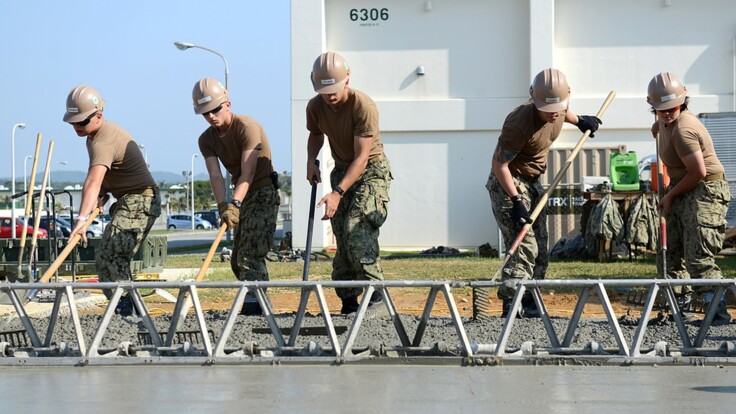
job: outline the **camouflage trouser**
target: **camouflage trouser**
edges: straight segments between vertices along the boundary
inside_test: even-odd
[[[712,279],[722,278],[722,274],[714,259],[715,255],[721,250],[724,242],[726,222],[725,217],[731,196],[727,180],[716,180],[700,183],[692,190],[675,198],[667,216],[667,273],[670,278],[677,279],[699,278]],[[683,287],[682,294],[693,290],[689,287]]]
[[[511,299],[516,293],[516,282],[521,279],[544,279],[548,265],[548,237],[546,217],[546,207],[540,213],[518,247],[515,254],[511,257],[502,271],[502,279],[503,285],[499,288],[498,295],[500,299]],[[510,249],[511,245],[516,239],[523,226],[511,221],[511,211],[513,204],[502,188],[495,175],[490,173],[486,186],[490,195],[493,213],[503,236],[506,252]],[[544,194],[544,190],[539,180],[529,181],[515,177],[513,180],[518,192],[522,197],[525,206],[530,213]]]
[[[333,263],[332,280],[383,280],[383,274],[380,263],[378,239],[381,225],[386,221],[389,201],[389,191],[392,178],[388,159],[383,159],[369,163],[359,179],[345,192],[331,221],[332,230],[336,238],[337,250]],[[339,288],[335,291],[340,298],[344,298],[361,295],[361,288]],[[333,188],[338,185],[347,171],[336,168],[331,173],[330,180]]]
[[[106,227],[96,254],[95,262],[100,281],[104,282],[119,281],[132,281],[132,274],[130,264],[133,257],[147,236],[156,219],[160,214],[160,196],[157,189],[154,195],[127,194],[116,201],[110,208],[112,220]],[[111,292],[106,290],[105,294],[110,297]]]
[[[280,202],[280,196],[278,190],[271,185],[267,185],[256,190],[249,191],[240,209],[239,224],[235,230],[231,266],[236,278],[242,281],[265,281],[269,280],[265,259],[272,246]]]

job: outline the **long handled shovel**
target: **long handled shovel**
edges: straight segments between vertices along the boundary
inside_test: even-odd
[[[18,264],[17,275],[19,279],[22,278],[22,271],[23,255],[26,242],[26,238],[28,233],[28,220],[31,212],[34,189],[39,156],[42,137],[41,133],[38,133],[36,143],[30,180],[30,188],[27,192],[24,216],[24,222],[20,241],[20,245],[18,255]]]
[[[41,215],[43,211],[43,205],[45,198],[46,188],[50,171],[51,162],[54,145],[53,139],[49,144],[48,152],[42,185],[37,210],[34,219],[34,224],[28,261],[29,280],[32,280],[33,275],[31,275],[31,267],[36,254],[38,233],[39,233]]]
[[[201,268],[200,269],[195,279],[195,282],[203,281],[208,268],[223,236],[227,230],[227,224],[223,223],[220,228],[210,248]],[[184,301],[179,312],[178,320],[176,330],[180,329],[189,310],[192,305],[192,301],[190,296],[187,293],[184,297]]]
[[[54,261],[44,273],[37,283],[47,283],[66,259],[80,241],[82,237],[80,233],[77,233],[70,238],[67,244]],[[83,226],[81,232],[82,233],[86,232],[86,229],[90,226],[92,222],[99,214],[101,210],[98,208],[92,212]],[[29,290],[26,296],[26,303],[30,302],[35,296],[38,290],[34,289],[33,290]]]
[[[500,275],[503,269],[510,259],[515,253],[534,222],[544,208],[551,193],[559,183],[574,160],[585,142],[591,133],[588,129],[583,135],[568,157],[564,165],[554,178],[548,189],[541,198],[530,216],[531,220],[524,225],[513,243],[507,252],[501,265],[493,277],[491,281],[495,281]],[[616,91],[611,91],[596,115],[600,119],[616,95]]]
[[[310,262],[314,221],[316,199],[317,187],[317,176],[312,177],[310,203],[307,234],[305,251],[304,264],[302,279],[304,281],[308,281]],[[319,169],[319,160],[315,160],[315,164]]]
[[[311,188],[310,204],[308,221],[307,236],[305,251],[304,264],[302,280],[306,282],[308,280],[312,241],[316,202],[317,184],[318,186],[317,177],[316,175],[312,177]],[[299,307],[298,307],[294,323],[290,332],[289,338],[290,344],[294,343],[296,337],[300,334],[304,334],[308,328],[302,328],[301,323],[306,310],[307,305],[310,295],[311,289],[302,287]],[[331,324],[329,312],[325,312],[328,323]],[[319,160],[314,160],[318,169],[320,164]]]
[[[67,244],[54,261],[44,273],[39,280],[39,283],[45,283],[49,281],[56,271],[66,259],[80,241],[82,237],[80,233],[75,233],[69,240]],[[95,208],[89,216],[81,229],[81,233],[86,232],[87,228],[91,225],[93,220],[100,214],[100,208]]]
[[[223,223],[220,228],[210,248],[201,268],[200,269],[195,279],[196,282],[202,281],[206,274],[208,268],[223,236],[227,230],[227,224]]]
[[[667,272],[667,229],[666,214],[663,208],[658,209],[660,230],[659,235],[659,255],[661,259],[661,268],[658,268],[658,274],[665,279],[669,279]],[[664,166],[660,156],[660,134],[658,129],[656,136],[657,183],[658,200],[661,201],[665,194],[664,170]],[[677,313],[681,315],[684,310],[692,311],[692,303],[688,302],[680,305],[677,297],[672,286],[664,287],[663,295],[671,305],[680,307]],[[681,333],[685,330],[683,323],[679,318],[675,318]],[[655,302],[647,308],[643,312],[650,313]],[[658,117],[655,111],[655,122],[658,122]]]
[[[660,208],[659,211],[660,237],[659,237],[661,261],[662,264],[661,273],[662,278],[668,278],[667,273],[667,263],[666,259],[667,249],[667,241],[666,218],[664,209]],[[657,133],[656,147],[657,169],[658,199],[661,200],[664,196],[665,191],[664,184],[664,167],[660,158],[659,145],[659,130]],[[657,116],[655,113],[655,122],[659,121]]]

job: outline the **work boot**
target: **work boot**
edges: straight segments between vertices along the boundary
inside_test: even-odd
[[[683,294],[679,295],[676,296],[676,300],[678,307],[681,311],[690,310],[692,305],[693,298],[692,296],[692,292],[688,292]]]
[[[724,325],[730,323],[731,319],[730,315],[727,311],[727,306],[725,297],[725,293],[721,297],[721,298],[717,305],[716,312],[714,316],[712,321],[712,325]],[[707,292],[703,294],[703,308],[705,312],[707,312],[714,298],[714,292]]]
[[[527,293],[522,298],[522,303],[517,315],[518,318],[539,318],[541,314],[534,301],[532,296]],[[502,299],[502,317],[507,317],[512,303],[513,299]]]
[[[345,298],[341,298],[342,302],[341,314],[345,315],[357,312],[359,305],[358,301],[356,296],[352,296]]]
[[[511,305],[512,300],[508,299],[502,299],[502,312],[501,317],[506,318],[508,315],[509,310]]]
[[[525,318],[540,318],[541,314],[532,295],[526,291],[522,298],[522,306],[520,310],[520,317]]]
[[[263,312],[260,303],[256,302],[245,302],[242,307],[240,314],[247,316],[258,316],[263,314]]]
[[[115,314],[118,314],[124,317],[133,315],[138,313],[137,312],[131,298],[127,295],[121,297],[115,309]]]
[[[369,301],[369,306],[371,306],[379,304],[383,302],[384,298],[384,297],[381,291],[377,290],[373,292]]]
[[[688,292],[676,296],[676,302],[682,318],[683,322],[693,322],[698,319],[693,311],[693,296],[692,292]]]

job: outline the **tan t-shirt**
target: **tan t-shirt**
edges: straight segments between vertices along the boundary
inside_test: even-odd
[[[689,110],[683,111],[674,123],[666,125],[660,120],[659,154],[663,162],[667,167],[668,174],[672,179],[679,180],[685,177],[687,170],[681,158],[700,150],[702,153],[707,175],[726,172],[724,168],[716,155],[711,137],[704,125]]]
[[[232,183],[236,185],[241,175],[242,152],[250,150],[258,150],[258,156],[256,169],[253,179],[248,190],[255,190],[271,183],[270,175],[273,171],[271,149],[267,136],[259,122],[249,116],[233,114],[232,123],[225,135],[220,137],[215,128],[210,127],[201,134],[198,140],[199,149],[205,159],[209,157],[217,157],[231,175]]]
[[[108,169],[102,182],[105,189],[113,194],[114,198],[120,198],[132,190],[141,190],[147,188],[153,188],[157,186],[147,166],[141,150],[130,134],[119,126],[105,120],[93,138],[87,138],[86,144],[90,160],[89,164],[90,168],[96,165],[103,165]]]
[[[355,157],[354,137],[372,137],[369,161],[381,156],[384,152],[379,129],[379,117],[375,102],[366,94],[356,89],[349,89],[348,100],[337,111],[333,111],[320,95],[315,96],[307,104],[307,128],[310,132],[327,135],[330,144],[331,152],[337,168],[347,169]]]
[[[564,123],[565,111],[552,123],[545,122],[537,116],[535,107],[531,100],[515,109],[506,117],[496,149],[496,154],[500,151],[513,151],[519,153],[509,164],[509,171],[514,175],[538,176],[546,171],[549,148],[558,137]]]

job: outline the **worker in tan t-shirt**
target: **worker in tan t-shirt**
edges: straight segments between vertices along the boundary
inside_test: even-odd
[[[228,92],[220,82],[212,78],[203,78],[195,84],[192,95],[195,114],[203,116],[210,126],[199,137],[198,144],[206,165],[222,222],[235,232],[231,263],[231,267],[236,277],[242,281],[269,281],[269,276],[265,261],[265,257],[272,247],[280,202],[278,187],[278,175],[273,168],[269,141],[261,125],[253,118],[232,113]],[[241,311],[242,315],[262,315],[262,309],[255,295],[248,291]],[[220,161],[231,175],[234,188],[231,200],[226,200],[226,184],[220,166]]]
[[[385,157],[379,129],[377,108],[372,99],[364,93],[349,87],[350,69],[342,56],[334,52],[325,52],[314,61],[311,77],[314,89],[318,94],[308,102],[306,114],[309,133],[307,148],[307,180],[321,182],[321,174],[315,163],[327,135],[335,165],[330,176],[331,191],[318,202],[318,207],[325,206],[324,220],[329,220],[336,239],[337,249],[333,263],[332,280],[383,280],[383,274],[380,264],[378,237],[380,228],[387,218],[390,183],[392,178],[389,160]],[[342,301],[341,313],[348,314],[358,310],[358,297],[364,291],[360,288],[339,288],[335,291]],[[383,299],[381,292],[376,290],[369,299],[370,304],[380,303]]]
[[[95,208],[102,208],[106,194],[110,193],[118,200],[109,208],[112,220],[106,227],[100,244],[95,253],[95,261],[100,280],[104,282],[119,281],[129,281],[133,279],[130,262],[160,214],[160,197],[158,188],[146,164],[140,148],[129,134],[120,127],[104,119],[103,112],[105,102],[97,91],[88,86],[78,86],[69,93],[63,120],[71,125],[78,136],[85,137],[89,159],[89,168],[83,187],[79,213],[72,234],[80,234],[85,242],[86,236],[82,229],[84,223]],[[132,300],[126,295],[120,299],[115,311],[122,316],[128,316],[135,312]],[[112,292],[106,289],[105,294],[110,298]]]
[[[673,279],[687,279],[691,278],[720,279],[724,276],[715,262],[715,255],[719,253],[724,243],[726,222],[725,217],[731,197],[728,183],[725,178],[723,166],[716,155],[711,137],[704,125],[688,109],[689,99],[686,95],[686,88],[677,76],[667,71],[653,77],[649,84],[647,101],[656,115],[657,120],[652,128],[655,138],[659,135],[657,144],[660,157],[670,177],[670,184],[659,204],[666,214],[667,228],[666,274]],[[728,323],[731,317],[726,310],[725,294],[720,298],[714,298],[714,288],[700,289],[705,306],[711,304],[714,300],[718,300],[714,323]],[[678,295],[678,302],[681,307],[692,301],[692,288],[686,285]],[[682,312],[686,319],[694,319],[694,315],[688,312]]]
[[[508,251],[524,225],[531,221],[528,210],[537,205],[545,193],[538,177],[546,171],[548,150],[560,134],[564,121],[576,125],[582,131],[591,130],[591,138],[601,122],[596,116],[577,116],[569,108],[570,87],[564,74],[557,69],[545,69],[536,75],[530,88],[531,99],[511,112],[506,118],[492,158],[491,171],[486,186],[490,194],[493,212],[503,236],[505,246]],[[548,263],[546,209],[542,210],[521,242],[514,256],[510,258],[502,270],[503,285],[498,289],[498,296],[503,302],[503,316],[507,316],[511,302],[516,293],[516,281],[524,279],[544,279]],[[537,317],[539,313],[531,295],[523,295],[519,317]]]

